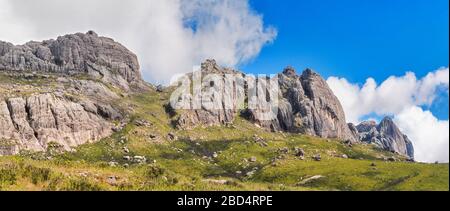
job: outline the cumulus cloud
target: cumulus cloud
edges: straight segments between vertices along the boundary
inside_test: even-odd
[[[272,42],[278,36],[275,28],[265,26],[261,15],[252,10],[247,0],[213,0],[209,1],[199,0],[135,0],[131,1],[115,0],[81,0],[77,1],[67,0],[0,0],[0,40],[10,41],[16,44],[21,44],[31,39],[36,40],[41,40],[55,37],[62,34],[77,32],[84,32],[92,29],[101,35],[112,37],[125,45],[138,54],[145,78],[153,82],[167,83],[173,75],[192,71],[192,67],[207,58],[215,58],[221,65],[232,66],[248,61],[258,55],[265,44]]]
[[[386,115],[394,115],[399,113],[405,109],[415,106],[431,105],[437,95],[437,91],[441,86],[448,90],[449,82],[449,68],[442,68],[430,73],[421,79],[417,79],[414,73],[410,72],[401,77],[391,76],[379,85],[373,78],[367,79],[365,84],[362,86],[348,82],[345,78],[332,77],[328,78],[327,82],[336,95],[340,100],[346,113],[348,121],[355,123],[361,121],[363,117],[369,114]]]
[[[332,77],[328,78],[327,82],[341,102],[345,111],[348,121],[355,123],[365,120],[368,115],[375,114],[379,116],[393,116],[394,120],[401,130],[404,133],[412,140],[415,147],[415,156],[418,161],[429,162],[439,161],[444,162],[448,162],[449,158],[449,121],[438,120],[430,111],[425,111],[421,107],[431,106],[441,90],[445,89],[448,95],[449,83],[449,68],[441,68],[432,72],[419,80],[411,71],[400,77],[392,76],[378,85],[376,81],[372,78],[367,79],[364,85],[360,85],[351,83],[344,78]]]
[[[407,108],[395,116],[394,121],[399,127],[401,131],[408,135],[408,137],[412,140],[415,147],[415,156],[417,160],[425,162],[433,162],[437,161],[442,162],[449,162],[449,120],[439,120],[429,111],[425,111],[421,108],[414,105],[413,107]]]

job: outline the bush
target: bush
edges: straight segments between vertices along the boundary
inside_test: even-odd
[[[160,177],[164,175],[166,170],[163,168],[159,166],[155,165],[150,165],[145,174],[146,177],[150,179],[154,179]]]
[[[37,184],[40,182],[45,182],[49,180],[50,179],[51,171],[50,169],[46,168],[40,168],[29,165],[24,168],[23,176],[26,177],[30,178],[33,184]]]
[[[14,185],[16,182],[17,178],[16,178],[17,176],[14,170],[12,169],[0,169],[0,188],[3,185]]]
[[[67,186],[61,189],[64,191],[102,191],[103,189],[98,185],[92,183],[85,179],[79,179],[75,180],[70,180]]]

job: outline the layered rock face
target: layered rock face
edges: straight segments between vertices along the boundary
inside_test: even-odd
[[[85,143],[94,142],[111,135],[115,127],[112,120],[124,121],[124,108],[118,108],[118,101],[122,97],[135,90],[131,88],[144,86],[141,77],[137,57],[122,45],[109,38],[99,36],[91,31],[85,34],[80,33],[58,37],[56,40],[49,40],[41,42],[29,42],[23,45],[16,46],[5,42],[0,42],[0,74],[11,79],[2,81],[0,85],[0,155],[16,154],[23,150],[38,151],[44,151],[53,143],[67,150]],[[120,89],[110,89],[110,85]]]
[[[139,70],[139,64],[136,55],[131,52],[123,46],[112,39],[98,36],[95,32],[91,31],[85,34],[80,33],[58,37],[56,40],[49,40],[41,42],[29,42],[23,45],[14,46],[12,44],[0,41],[0,70],[19,71],[30,71],[45,72],[67,74],[87,74],[125,89],[129,88],[130,83],[138,83],[142,80]]]
[[[369,121],[363,122],[357,126],[358,131],[360,135],[360,140],[364,142],[374,144],[383,149],[389,151],[397,153],[408,157],[414,160],[414,148],[412,143],[406,135],[404,135],[392,120],[391,118],[387,117],[378,125],[373,121]]]
[[[381,148],[414,159],[414,149],[411,142],[399,129],[390,118],[386,118],[378,125],[374,122],[364,122],[357,126],[346,122],[345,114],[341,104],[326,82],[320,75],[309,69],[298,75],[294,69],[289,67],[275,78],[250,78],[236,71],[219,67],[214,60],[207,60],[202,66],[201,75],[216,74],[220,82],[215,81],[215,85],[222,83],[227,83],[227,74],[241,76],[246,81],[240,84],[235,82],[231,89],[220,89],[213,95],[206,90],[215,86],[209,85],[208,80],[203,81],[202,92],[197,96],[191,96],[185,97],[191,105],[195,103],[196,99],[204,100],[213,102],[215,100],[218,106],[213,109],[202,107],[198,109],[189,109],[182,112],[176,122],[176,126],[182,129],[189,129],[199,126],[207,126],[231,124],[241,110],[241,115],[261,127],[275,132],[280,131],[305,134],[326,138],[333,138],[354,143],[363,142],[375,144]],[[267,93],[276,93],[278,100],[276,104],[265,104],[274,96],[265,97],[261,102],[251,103],[250,94],[254,92],[253,81],[273,80],[277,80],[277,88],[270,86],[265,86]],[[269,111],[277,111],[275,116],[268,118],[264,115]],[[239,107],[244,98],[248,106],[244,108]],[[231,107],[225,106],[233,102]]]
[[[68,151],[73,147],[89,142],[96,141],[112,134],[112,124],[100,115],[100,107],[96,108],[94,104],[92,105],[95,111],[84,105],[59,98],[51,94],[40,94],[24,98],[18,97],[0,101],[0,155],[9,155],[18,153],[20,150],[41,151],[45,150],[51,142],[58,144]]]
[[[246,111],[248,118],[257,124],[272,131],[284,131],[307,134],[327,138],[335,138],[357,142],[358,140],[354,127],[352,131],[346,121],[342,106],[325,81],[320,75],[308,69],[300,76],[291,68],[287,68],[283,73],[278,76],[279,89],[278,98],[278,104],[274,107],[266,106],[262,103],[258,103]],[[191,128],[200,125],[219,125],[233,122],[238,110],[237,103],[234,106],[226,108],[222,106],[214,110],[202,108],[182,113],[176,124],[181,128]],[[239,101],[241,92],[248,98],[249,81],[248,80],[241,90],[237,90],[233,85],[231,90],[223,90],[221,94],[223,96],[222,101],[217,102],[220,105],[226,105],[228,101]],[[202,66],[202,74],[216,73],[224,74],[221,78],[226,83],[225,74],[243,74],[241,73],[220,67],[212,60],[208,60]],[[272,109],[278,109],[277,115],[269,119],[263,118],[263,114]],[[201,98],[204,99],[206,94],[202,92]],[[263,80],[261,77],[255,80]],[[269,90],[274,87],[268,87]]]
[[[206,62],[202,63],[201,69],[202,75],[209,78],[202,81],[201,93],[194,95],[188,97],[189,107],[192,109],[186,109],[177,120],[176,126],[181,129],[191,129],[200,125],[205,126],[213,126],[231,124],[234,120],[237,114],[237,106],[238,98],[244,97],[243,89],[241,92],[241,96],[232,90],[219,88],[226,86],[236,88],[236,84],[229,84],[234,82],[227,79],[226,74],[242,74],[230,69],[223,68],[217,65],[217,63],[213,60],[207,60]],[[193,104],[198,103],[197,107]],[[192,78],[192,74],[188,76]],[[208,77],[210,76],[217,76],[215,77]]]
[[[313,135],[325,138],[335,138],[357,142],[358,138],[346,122],[345,114],[339,101],[326,82],[320,75],[309,69],[305,70],[300,76],[296,74],[295,70],[289,67],[284,70],[283,73],[278,76],[281,89],[281,93],[284,98],[290,105],[284,106],[280,106],[280,110],[278,120],[282,129],[287,131],[296,132]],[[291,106],[292,112],[289,111]]]

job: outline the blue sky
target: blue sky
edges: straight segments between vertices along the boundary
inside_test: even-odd
[[[256,59],[240,66],[243,71],[251,73],[278,73],[287,65],[292,65],[299,71],[308,67],[313,68],[325,77],[332,76],[344,77],[352,83],[364,83],[368,77],[373,77],[376,81],[380,82],[393,75],[402,76],[408,71],[413,71],[419,79],[432,71],[449,64],[449,0],[343,0],[285,0],[282,4],[278,1],[268,0],[251,0],[251,5],[258,13],[263,14],[265,24],[275,26],[278,31],[278,36],[273,43],[265,47]],[[448,119],[448,95],[444,94],[431,108],[432,112],[440,119]]]

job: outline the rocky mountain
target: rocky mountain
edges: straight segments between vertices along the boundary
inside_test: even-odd
[[[346,121],[345,114],[339,101],[326,82],[320,75],[309,69],[305,70],[301,75],[297,75],[293,68],[288,67],[278,76],[282,94],[288,105],[281,108],[291,107],[292,111],[282,111],[278,118],[279,123],[281,129],[291,132],[295,132],[317,136],[325,138],[336,138],[346,140],[357,143],[358,139],[352,131]]]
[[[0,42],[0,155],[16,154],[23,150],[44,151],[50,146],[56,144],[67,150],[85,143],[95,142],[109,136],[129,123],[128,116],[132,113],[133,107],[126,103],[129,95],[146,90],[148,87],[142,80],[136,55],[112,39],[98,36],[94,31],[62,36],[56,39],[39,42],[31,42],[17,46],[4,42]],[[170,108],[167,115],[174,119],[166,124],[181,130],[187,130],[199,127],[232,125],[239,116],[270,132],[287,132],[293,134],[306,134],[323,138],[338,139],[350,143],[366,142],[373,143],[382,148],[412,158],[414,154],[412,144],[388,118],[378,125],[371,122],[365,122],[357,126],[347,123],[342,106],[325,81],[319,74],[309,69],[298,75],[291,66],[273,78],[251,78],[243,73],[232,69],[220,67],[214,60],[207,60],[200,67],[204,79],[213,74],[219,76],[203,82],[198,95],[182,95],[182,99],[188,99],[191,106],[200,102],[212,102],[213,106],[203,106],[185,110]],[[251,82],[262,82],[268,80],[277,83],[277,88],[268,86],[265,91],[269,93],[262,101],[273,99],[272,94],[279,96],[277,107],[250,99],[249,90],[255,93],[257,89]],[[269,118],[265,115],[270,109],[278,114]],[[235,80],[229,81],[228,74],[240,76]],[[233,89],[217,89],[220,85],[227,85]],[[171,89],[156,89],[161,92]]]
[[[19,71],[30,71],[56,73],[60,73],[64,75],[81,74],[86,74],[104,81],[118,86],[124,89],[128,90],[130,84],[137,83],[142,80],[139,70],[139,64],[136,55],[112,39],[98,36],[95,32],[90,31],[85,34],[81,33],[67,35],[59,37],[55,40],[48,40],[41,42],[29,42],[23,45],[14,45],[10,43],[0,41],[0,70]]]
[[[260,103],[254,108],[247,108],[244,112],[246,117],[260,126],[274,132],[280,131],[307,134],[324,138],[334,138],[346,140],[353,142],[358,142],[358,137],[355,132],[354,128],[350,128],[346,121],[343,109],[339,101],[328,86],[324,79],[318,74],[309,69],[305,70],[302,75],[297,75],[294,69],[290,68],[286,68],[283,73],[278,75],[278,82],[280,86],[279,95],[283,97],[278,102],[278,115],[270,119],[264,118],[262,114],[273,108],[263,108]],[[177,122],[178,127],[186,129],[195,127],[201,125],[205,126],[228,124],[232,123],[238,112],[238,105],[234,105],[229,108],[224,107],[230,101],[235,102],[237,98],[249,98],[247,94],[249,85],[245,84],[239,91],[225,90],[221,94],[223,102],[219,103],[220,109],[198,109],[182,113]],[[230,73],[245,76],[243,73],[218,66],[214,60],[207,60],[202,66],[201,72],[205,75],[212,73],[220,73],[222,83],[226,83],[225,75]],[[207,91],[199,98],[203,99],[211,97]]]
[[[403,134],[390,117],[385,117],[378,126],[377,123],[373,121],[367,121],[363,122],[357,126],[358,131],[360,136],[360,140],[367,143],[374,144],[385,150],[397,153],[408,157],[414,160],[414,148],[412,143],[407,136]]]
[[[263,118],[263,113],[273,108],[265,108],[259,104],[254,109],[246,108],[241,108],[236,104],[230,107],[226,107],[227,103],[239,101],[239,99],[249,99],[248,93],[249,85],[245,84],[240,89],[235,85],[232,90],[224,90],[218,95],[223,96],[218,108],[205,108],[182,111],[176,122],[177,127],[181,129],[190,129],[200,126],[228,125],[233,123],[237,115],[241,115],[259,126],[273,132],[283,131],[293,133],[306,134],[323,138],[334,138],[355,143],[361,142],[372,143],[381,148],[414,159],[414,149],[411,142],[398,128],[390,118],[386,118],[378,125],[374,122],[364,122],[357,126],[346,122],[345,114],[339,101],[322,77],[312,70],[307,69],[299,76],[292,67],[287,67],[282,73],[278,74],[279,94],[282,98],[278,101],[278,115],[268,120]],[[201,75],[216,74],[220,76],[220,84],[227,83],[226,74],[232,74],[242,75],[245,79],[245,74],[237,71],[221,67],[213,60],[208,60],[201,65]],[[199,99],[212,101],[216,96],[204,91],[200,96],[195,96]],[[206,87],[211,89],[214,85]],[[239,114],[239,109],[244,110]]]
[[[124,108],[120,106],[118,101],[131,93],[144,87],[139,70],[139,66],[136,56],[120,44],[109,38],[101,37],[91,31],[85,34],[79,33],[60,37],[56,40],[51,40],[40,42],[30,42],[24,45],[15,46],[5,42],[0,42],[0,75],[0,79],[6,78],[0,82],[0,155],[16,154],[22,151],[45,151],[50,145],[56,145],[66,150],[70,150],[74,147],[87,143],[94,142],[111,135],[119,127],[112,122],[126,122],[126,113]]]

